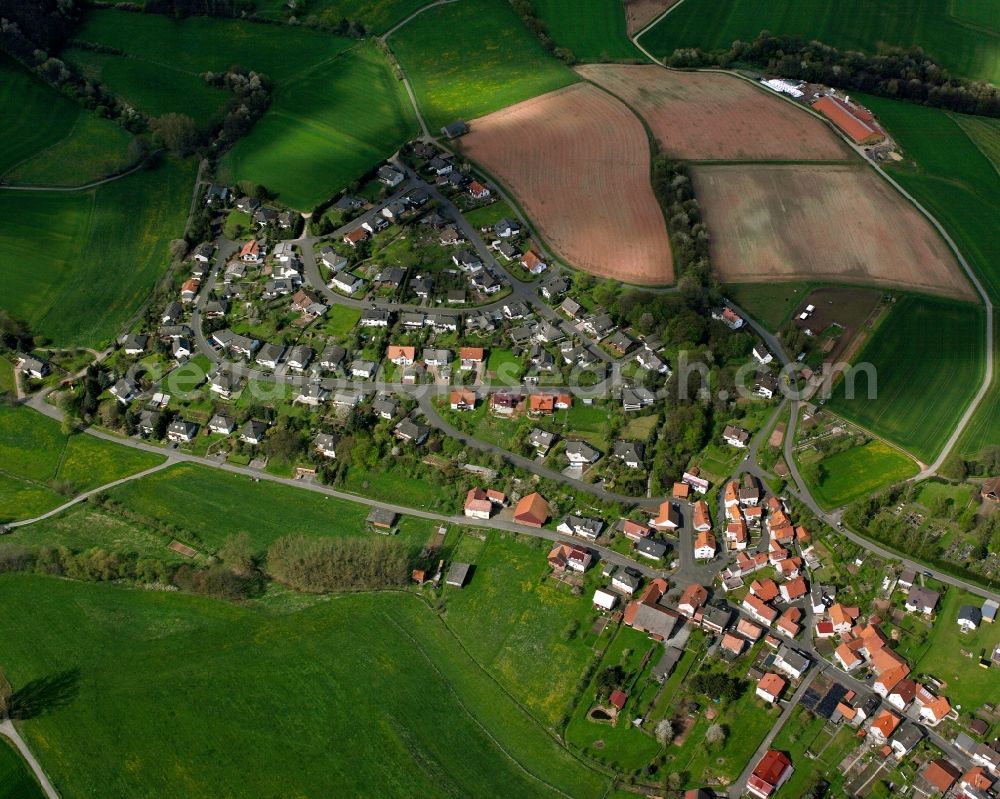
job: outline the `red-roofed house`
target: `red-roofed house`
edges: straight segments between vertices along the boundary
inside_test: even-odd
[[[869,732],[876,741],[882,743],[887,742],[889,738],[901,722],[901,718],[887,709],[884,709],[877,714],[872,723]]]
[[[877,143],[885,139],[885,134],[872,123],[868,122],[864,117],[871,117],[859,109],[855,110],[853,106],[834,97],[827,95],[822,97],[813,104],[813,108],[829,119],[857,145],[868,145]]]
[[[625,537],[636,542],[645,538],[649,537],[651,532],[648,526],[626,519],[622,520],[622,531]]]
[[[772,672],[768,672],[759,680],[756,690],[757,696],[772,704],[777,701],[787,685],[787,681],[779,675]]]
[[[689,618],[693,617],[696,611],[706,603],[708,597],[708,593],[705,587],[699,584],[691,584],[686,588],[679,601],[678,606],[678,610],[683,614]]]
[[[658,529],[674,530],[678,528],[681,522],[679,513],[674,507],[672,502],[668,501],[663,501],[660,506],[658,515],[650,523]]]
[[[767,799],[783,785],[792,774],[793,768],[787,754],[774,750],[769,750],[761,759],[754,769],[748,781],[747,790],[750,794],[761,799]]]
[[[515,522],[528,526],[538,528],[542,527],[548,519],[550,512],[548,503],[539,493],[535,492],[522,498],[515,507],[513,518]]]
[[[804,578],[800,576],[781,584],[780,591],[783,601],[792,602],[800,598],[806,594],[808,589]]]
[[[609,700],[609,702],[616,710],[621,711],[627,702],[628,698],[627,694],[620,690],[617,689],[612,691]]]
[[[960,776],[961,772],[952,764],[948,761],[940,758],[930,761],[921,774],[921,775],[929,784],[942,793],[946,793]]]
[[[779,590],[775,581],[769,578],[765,578],[761,580],[755,580],[751,583],[750,592],[765,602],[773,601],[779,594]]]

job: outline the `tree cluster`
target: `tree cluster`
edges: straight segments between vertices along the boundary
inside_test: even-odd
[[[716,66],[750,65],[777,75],[912,102],[962,113],[1000,117],[1000,89],[986,82],[956,78],[928,57],[920,48],[889,48],[878,54],[872,55],[850,50],[843,51],[817,41],[807,41],[797,36],[775,35],[765,30],[751,42],[735,41],[729,49],[706,52],[696,49],[677,49],[666,61],[669,66],[681,68]]]
[[[511,4],[514,10],[521,18],[528,29],[537,36],[544,49],[568,65],[574,65],[577,61],[576,56],[570,49],[557,46],[555,42],[550,36],[545,25],[536,15],[535,8],[532,0],[511,0]]]
[[[693,690],[711,698],[726,701],[734,701],[740,698],[746,689],[747,684],[745,680],[719,672],[703,672],[696,675],[691,684]]]
[[[405,546],[390,538],[361,539],[357,538],[316,538],[297,535],[291,535],[277,539],[269,548],[267,554],[267,571],[274,580],[300,591],[314,593],[396,587],[406,583],[410,570],[410,554]]]

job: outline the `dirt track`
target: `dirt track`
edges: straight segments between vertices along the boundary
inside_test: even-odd
[[[695,189],[710,231],[713,266],[722,282],[750,282],[774,280],[816,280],[901,287],[967,299],[977,298],[945,243],[918,212],[872,171],[859,166],[758,165],[696,165],[692,171]]]
[[[716,73],[676,72],[652,65],[593,64],[576,68],[579,75],[604,87],[621,98],[643,117],[668,155],[689,160],[843,160],[849,156],[847,148],[824,123],[790,104],[734,76]]]
[[[596,275],[639,284],[670,284],[674,278],[671,253],[665,223],[649,181],[650,159],[648,141],[641,123],[625,105],[590,84],[577,84],[509,107],[471,122],[470,131],[460,141],[462,152],[481,164],[515,196],[552,250],[572,265]]]

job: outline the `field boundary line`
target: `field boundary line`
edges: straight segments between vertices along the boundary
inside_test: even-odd
[[[482,731],[497,748],[506,757],[528,776],[567,799],[574,799],[573,796],[539,776],[529,769],[508,751],[503,745],[470,709],[451,683],[416,638],[389,614],[383,614],[384,618],[388,620],[409,640],[446,686],[448,691],[466,714]],[[532,716],[532,722],[537,723]]]
[[[644,54],[651,60],[659,65],[664,66],[663,62],[657,59],[637,41],[638,39],[666,18],[672,12],[683,4],[684,0],[677,0],[679,1],[672,5],[631,37],[633,44]]]
[[[46,185],[42,184],[34,185],[20,185],[0,184],[0,190],[17,191],[62,192],[82,192],[129,176],[141,170],[152,157],[163,151],[163,148],[158,148],[148,154],[138,162],[126,170],[86,184],[71,187]]]

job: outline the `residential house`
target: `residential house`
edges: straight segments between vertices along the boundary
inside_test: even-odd
[[[386,358],[392,363],[398,366],[408,366],[415,362],[415,347],[403,345],[388,345]]]
[[[948,792],[961,775],[960,770],[950,762],[941,757],[930,761],[919,775],[935,790],[943,794]]]
[[[370,308],[362,312],[361,317],[358,323],[360,327],[375,328],[387,328],[390,320],[390,311],[376,308]],[[420,323],[418,327],[423,325],[423,318],[420,314]]]
[[[971,605],[962,605],[959,609],[957,618],[957,622],[962,632],[969,632],[978,628],[982,621],[982,613],[979,607]]]
[[[763,344],[757,343],[752,350],[753,357],[761,364],[768,364],[773,360],[773,356]]]
[[[464,272],[473,274],[481,270],[483,266],[481,259],[473,251],[466,249],[462,249],[452,256],[453,263]]]
[[[445,349],[429,348],[424,348],[422,355],[422,359],[426,366],[433,366],[439,368],[447,367],[450,362],[451,352]]]
[[[139,388],[131,379],[122,377],[110,387],[109,392],[113,396],[122,404],[127,405],[137,397],[139,393]]]
[[[669,640],[679,620],[679,614],[659,604],[659,601],[667,590],[667,582],[661,578],[656,578],[649,583],[638,600],[631,601],[624,611],[623,620],[626,625],[645,633],[657,640]]]
[[[707,503],[703,500],[698,500],[693,507],[693,526],[696,531],[701,532],[706,532],[710,531],[712,526],[709,514],[709,509]]]
[[[262,422],[253,420],[248,420],[241,429],[240,434],[240,441],[253,445],[258,445],[262,443],[267,431],[268,425]]]
[[[500,492],[493,490],[484,490],[480,488],[472,488],[467,494],[464,506],[464,516],[472,518],[489,519],[496,508],[502,507],[505,501],[505,496]]]
[[[717,551],[716,540],[714,534],[710,531],[702,531],[696,537],[694,543],[694,555],[696,559],[701,560],[714,558]]]
[[[874,740],[878,743],[884,743],[888,742],[890,738],[900,724],[902,720],[899,716],[887,709],[883,709],[874,718],[869,729],[869,733]]]
[[[325,266],[335,272],[340,271],[348,265],[348,259],[338,253],[329,245],[325,245],[320,249],[319,256],[320,262]]]
[[[290,349],[286,358],[286,362],[290,368],[302,371],[307,369],[315,354],[314,350],[308,346],[298,345]]]
[[[454,390],[450,392],[450,406],[451,410],[459,410],[461,411],[474,409],[476,402],[476,396],[475,392],[467,390]]]
[[[300,387],[297,392],[293,400],[293,403],[305,404],[313,407],[317,407],[328,400],[331,392],[318,382],[311,382],[308,386]]]
[[[364,229],[362,226],[346,233],[343,237],[343,241],[354,249],[361,243],[367,240],[371,235],[368,230]]]
[[[905,604],[906,610],[910,612],[920,612],[926,615],[932,615],[940,599],[940,593],[919,585],[912,585],[909,590]]]
[[[635,551],[641,556],[655,561],[659,561],[663,559],[668,551],[668,547],[664,542],[649,538],[643,538],[635,543]]]
[[[468,186],[468,192],[473,199],[480,200],[488,198],[491,194],[490,189],[478,180],[472,180]]]
[[[334,276],[330,283],[331,287],[350,296],[362,291],[365,285],[365,281],[360,277],[349,272],[343,271]]]
[[[210,381],[210,391],[221,396],[224,399],[228,400],[239,389],[240,381],[239,377],[229,372],[223,371],[218,371],[212,377]]]
[[[581,466],[591,464],[597,461],[600,457],[601,453],[584,441],[569,441],[566,446],[565,453],[566,457],[571,465]]]
[[[322,370],[332,372],[338,370],[343,363],[346,357],[346,350],[341,346],[334,344],[328,344],[323,351],[319,358],[318,365]]]
[[[251,239],[245,243],[241,249],[239,257],[244,263],[253,264],[258,264],[263,261],[266,251],[257,239]]]
[[[784,583],[780,586],[780,590],[782,598],[785,602],[793,602],[805,596],[808,592],[806,581],[803,576],[798,576]]]
[[[660,504],[658,514],[650,523],[655,528],[661,530],[675,530],[679,528],[681,524],[680,514],[676,506],[669,500],[665,500]]]
[[[208,426],[210,433],[226,435],[230,435],[235,429],[235,421],[233,418],[223,414],[215,414],[210,420]]]
[[[274,370],[281,361],[285,351],[285,346],[278,344],[265,343],[260,349],[255,359],[256,363],[268,369]]]
[[[528,436],[528,444],[533,447],[538,455],[543,456],[547,453],[555,439],[555,434],[538,428],[533,428]]]
[[[198,426],[191,422],[177,418],[168,425],[166,433],[168,440],[174,442],[188,442],[194,439],[198,430]]]
[[[726,443],[737,448],[746,448],[751,437],[749,431],[733,425],[727,425],[724,429],[723,434],[723,438]]]
[[[693,617],[697,611],[705,605],[708,599],[708,593],[705,587],[697,583],[693,583],[687,587],[681,596],[678,603],[678,610],[684,615],[689,618]]]
[[[627,468],[637,469],[643,467],[644,446],[640,443],[629,441],[619,441],[615,443],[613,451],[613,457],[621,461]]]
[[[463,347],[459,349],[460,371],[470,371],[475,370],[484,362],[484,350],[480,347]]]
[[[747,782],[747,792],[758,799],[769,799],[789,778],[793,771],[791,762],[785,753],[774,750],[768,750],[762,757],[753,770]]]
[[[556,543],[547,556],[548,563],[555,572],[562,573],[568,570],[583,574],[592,562],[592,554],[584,548],[577,545],[565,543]]]
[[[752,594],[747,594],[742,603],[742,608],[754,618],[769,627],[773,624],[778,617],[778,611],[773,608]]]
[[[397,400],[390,396],[381,393],[373,402],[371,407],[374,414],[380,418],[387,420],[392,420],[397,414],[399,410],[399,404]]]
[[[376,173],[376,176],[379,181],[391,188],[398,186],[405,178],[404,174],[391,166],[386,165],[379,168]]]
[[[521,255],[520,265],[531,274],[537,275],[542,273],[547,268],[547,264],[532,251],[530,250]]]
[[[573,515],[566,515],[557,527],[557,531],[566,535],[576,535],[591,540],[595,540],[598,536],[603,528],[604,524],[603,520]]]
[[[608,611],[612,610],[617,602],[618,597],[614,594],[608,592],[601,589],[596,589],[594,593],[592,601],[594,606],[602,610]]]
[[[425,424],[413,420],[409,418],[404,418],[398,423],[394,429],[394,434],[396,438],[404,442],[419,445],[425,442],[429,434],[430,428]]]
[[[916,724],[904,720],[892,735],[889,742],[892,749],[898,758],[902,758],[914,749],[924,736],[920,727]]]
[[[763,675],[758,682],[756,690],[756,695],[768,703],[773,704],[777,702],[787,685],[787,681],[779,675],[773,672],[768,672]]]
[[[773,662],[774,667],[780,671],[793,679],[799,679],[809,667],[810,661],[805,655],[783,644],[780,646]]]
[[[373,361],[362,359],[356,359],[350,364],[351,377],[364,380],[371,380],[374,376],[377,370],[377,364]]]
[[[746,647],[747,642],[742,638],[736,635],[729,633],[724,633],[720,642],[720,648],[723,657],[729,657],[734,658],[740,656]]]
[[[123,337],[121,341],[122,347],[126,355],[135,356],[144,354],[148,347],[150,336],[143,334],[131,334]]]

